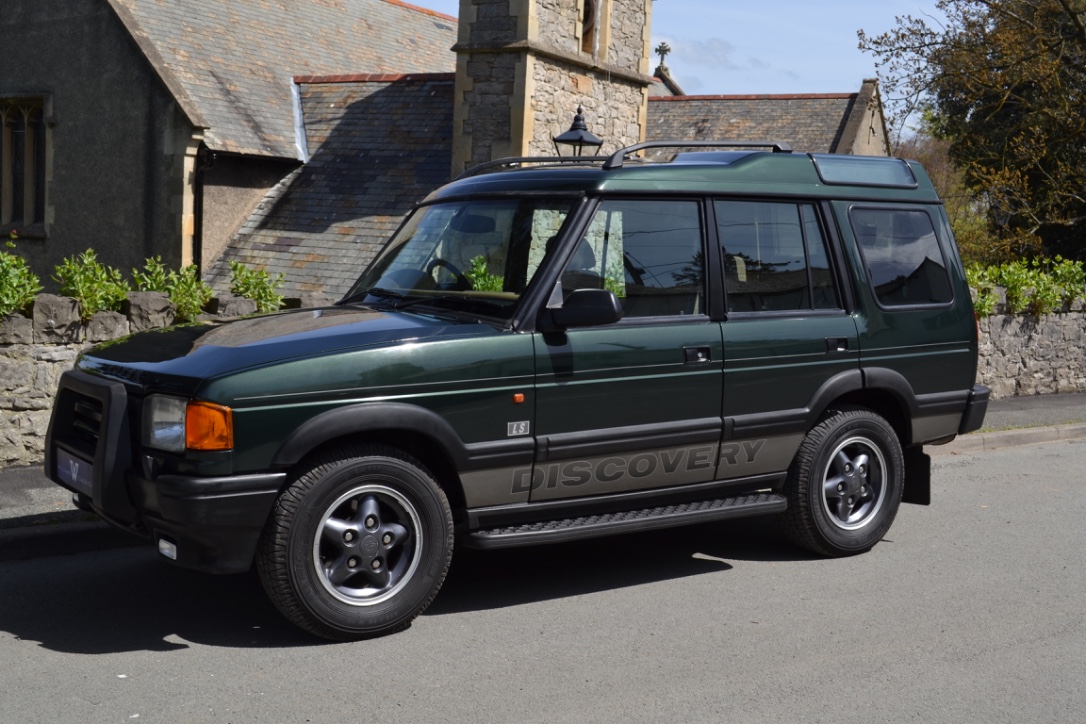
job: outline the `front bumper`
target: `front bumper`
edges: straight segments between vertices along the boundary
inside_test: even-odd
[[[173,561],[181,566],[211,573],[237,573],[249,570],[262,532],[281,488],[286,482],[286,472],[213,478],[165,475],[153,480],[129,475],[126,486],[131,493],[136,519],[118,517],[108,508],[62,481],[54,480],[77,493],[80,504],[118,528],[151,538],[161,548],[162,540],[172,544]]]
[[[287,480],[286,472],[211,478],[170,475],[163,475],[154,480],[129,476],[129,487],[145,528],[157,545],[161,539],[173,544],[176,552],[175,562],[186,567],[214,573],[244,572],[250,568],[260,536],[280,490]]]
[[[73,370],[62,375],[47,436],[45,470],[49,478],[80,496],[80,501],[114,526],[170,544],[179,565],[215,573],[243,572],[249,569],[262,531],[278,495],[287,480],[287,472],[216,476],[183,475],[160,472],[145,458],[140,465],[131,452],[138,449],[140,403],[122,383]]]

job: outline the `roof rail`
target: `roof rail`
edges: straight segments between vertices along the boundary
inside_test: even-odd
[[[464,171],[453,180],[458,180],[478,175],[498,168],[518,166],[527,163],[535,163],[541,165],[553,165],[558,166],[580,164],[599,164],[605,161],[605,157],[590,156],[564,157],[554,156],[552,157],[511,157],[497,159],[479,164]]]
[[[671,140],[665,141],[660,140],[656,141],[647,141],[621,149],[613,154],[601,167],[605,170],[609,170],[622,167],[627,155],[650,148],[680,148],[703,147],[730,148],[771,148],[774,153],[792,153],[792,148],[790,144],[777,141],[689,141]]]
[[[453,180],[459,180],[471,177],[497,169],[519,166],[530,163],[546,166],[601,164],[604,171],[623,167],[627,155],[649,148],[685,148],[698,147],[721,148],[770,148],[775,153],[792,153],[792,147],[788,143],[776,141],[708,141],[658,140],[644,142],[626,147],[619,150],[609,157],[597,156],[582,156],[566,157],[552,156],[542,157],[534,156],[501,158],[479,164],[464,171]]]

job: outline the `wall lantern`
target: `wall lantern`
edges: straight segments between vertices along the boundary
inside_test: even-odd
[[[593,149],[592,155],[598,155],[603,143],[601,139],[588,131],[583,115],[583,108],[579,105],[570,130],[552,138],[558,156],[584,156],[587,149]],[[566,153],[563,155],[563,147],[566,147]]]

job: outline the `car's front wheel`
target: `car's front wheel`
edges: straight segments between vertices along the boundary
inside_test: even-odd
[[[904,466],[902,450],[896,433],[886,420],[868,409],[831,411],[807,434],[790,468],[786,485],[788,508],[784,515],[785,531],[792,540],[803,547],[824,555],[841,556],[867,551],[884,536],[895,518],[903,490]]]
[[[340,449],[312,461],[280,496],[262,537],[257,560],[259,575],[270,598],[285,616],[300,627],[321,637],[338,640],[358,640],[402,630],[430,604],[443,582],[451,560],[453,541],[452,517],[445,494],[422,464],[397,450],[383,447]]]

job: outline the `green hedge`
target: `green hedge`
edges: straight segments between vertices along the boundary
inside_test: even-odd
[[[976,292],[974,307],[981,317],[992,315],[997,303],[996,288],[1001,287],[1005,292],[1007,313],[1027,312],[1036,316],[1070,309],[1078,300],[1086,300],[1086,272],[1081,261],[1071,261],[1056,255],[1055,259],[1036,258],[1028,261],[1024,260],[989,266],[971,265],[966,268],[968,283]]]

